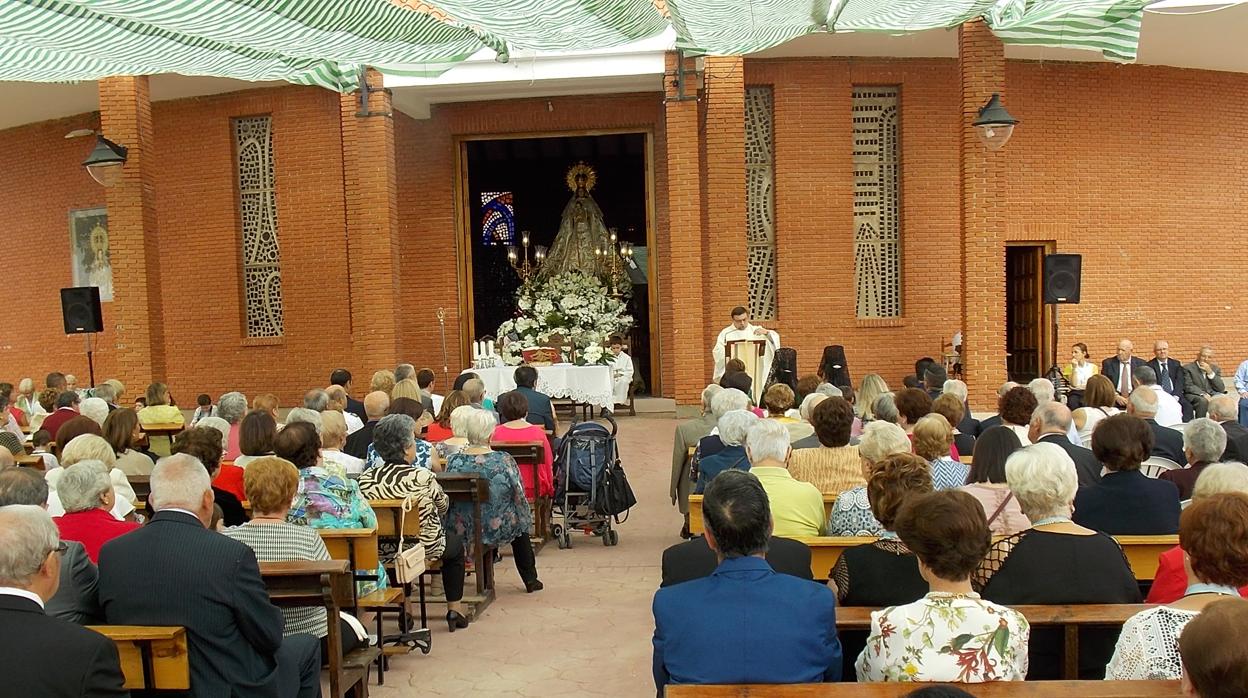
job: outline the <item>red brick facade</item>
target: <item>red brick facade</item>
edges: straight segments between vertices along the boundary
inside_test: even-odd
[[[467,271],[460,262],[459,153],[462,139],[631,130],[651,136],[661,375],[664,394],[692,403],[709,376],[709,346],[732,305],[745,302],[743,88],[770,85],[774,92],[778,320],[783,343],[798,350],[801,372],[813,371],[824,344],[844,343],[854,377],[875,370],[897,385],[917,356],[936,353],[956,328],[966,332],[974,404],[985,409],[1004,372],[1004,245],[1030,240],[1084,255],[1083,305],[1062,308],[1060,355],[1074,340],[1087,342],[1096,358],[1108,356],[1119,336],[1132,337],[1143,354],[1163,335],[1175,356],[1187,362],[1201,343],[1212,342],[1228,371],[1248,354],[1248,332],[1235,319],[1243,297],[1224,260],[1248,232],[1238,210],[1248,188],[1242,162],[1248,137],[1231,127],[1248,108],[1248,75],[1139,66],[1006,62],[997,41],[971,24],[960,35],[963,59],[707,59],[700,101],[677,101],[669,70],[664,92],[438,105],[427,120],[400,114],[357,118],[358,98],[294,85],[147,105],[144,79],[105,80],[100,86],[103,132],[132,149],[122,185],[106,192],[80,169],[87,139],[64,140],[66,131],[99,125],[91,114],[0,131],[0,147],[22,166],[0,182],[10,273],[0,341],[0,380],[64,369],[87,379],[81,338],[63,336],[56,289],[71,284],[67,211],[108,204],[117,301],[105,305],[106,332],[99,337],[96,377],[121,376],[133,397],[151,377],[165,378],[184,405],[198,392],[273,391],[288,405],[337,365],[352,368],[361,394],[372,370],[401,360],[442,369],[437,308],[445,308],[450,373],[461,368]],[[903,318],[861,321],[854,316],[851,93],[855,84],[901,86]],[[272,114],[286,334],[279,340],[246,340],[231,117]],[[1004,150],[988,154],[968,127],[971,115],[993,90],[1022,122]],[[369,110],[389,112],[389,96],[376,92]]]

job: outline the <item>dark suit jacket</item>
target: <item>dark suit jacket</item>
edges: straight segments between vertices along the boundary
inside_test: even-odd
[[[421,398],[421,404],[425,411],[431,413],[435,418],[436,416],[434,409],[433,402],[431,396],[422,393]]]
[[[367,415],[363,403],[348,396],[345,411],[352,413],[358,416],[362,422],[367,422]]]
[[[1000,426],[1002,422],[1000,415],[993,415],[979,422],[978,427],[975,433],[976,438],[980,437],[989,429],[995,426]]]
[[[365,421],[364,426],[348,436],[342,451],[348,454],[361,459],[367,457],[367,450],[373,441],[373,431],[376,427],[377,421]]]
[[[98,622],[102,616],[97,597],[98,571],[96,565],[91,562],[82,544],[76,541],[64,541],[68,549],[60,557],[60,582],[56,594],[44,604],[47,615],[81,625]]]
[[[980,426],[980,421],[974,418],[968,405],[964,402],[964,416],[961,422],[956,427],[961,433],[969,435],[973,437],[979,432]]]
[[[124,681],[115,644],[104,636],[65,620],[49,616],[33,601],[19,596],[0,594],[0,673],[4,695],[30,697],[87,697],[96,698],[130,696],[123,687]]]
[[[1230,461],[1244,462],[1248,456],[1248,429],[1241,425],[1237,421],[1231,420],[1220,423],[1227,435],[1227,446],[1220,460],[1221,462]]]
[[[671,546],[662,553],[662,588],[712,575],[718,565],[717,555],[709,548],[704,536],[697,536],[691,540]],[[804,543],[786,538],[772,537],[769,541],[767,561],[776,572],[808,580],[812,579],[810,550]]]
[[[1167,371],[1170,378],[1171,384],[1170,388],[1166,391],[1180,400],[1180,404],[1184,404],[1184,383],[1186,375],[1180,362],[1170,357],[1167,361]],[[1157,375],[1158,379],[1158,383],[1164,390],[1166,387],[1161,377],[1160,364],[1156,358],[1147,362],[1147,365],[1152,368]]]
[[[1101,481],[1102,464],[1098,461],[1090,449],[1075,445],[1070,442],[1067,436],[1056,434],[1048,434],[1041,437],[1040,441],[1057,445],[1067,452],[1075,463],[1079,486],[1094,485]]]
[[[774,571],[765,561],[755,557],[725,559],[710,576],[659,589],[654,598],[653,672],[659,695],[668,683],[720,684],[775,683],[807,683],[837,681],[842,673],[841,647],[835,628],[835,597],[829,588]]]
[[[253,552],[249,546],[205,528],[198,519],[181,512],[161,511],[141,529],[107,542],[99,554],[99,594],[106,621],[114,625],[183,625],[187,631],[192,690],[196,698],[280,697],[275,655],[283,640],[284,619],[279,610],[271,604]]]
[[[526,418],[529,423],[541,425],[545,429],[553,431],[555,427],[554,410],[550,397],[533,389],[521,386],[516,388],[516,391],[525,396],[529,408]]]
[[[1167,458],[1182,466],[1187,462],[1184,454],[1183,435],[1177,430],[1160,425],[1153,418],[1145,420],[1153,431],[1155,440],[1154,446],[1151,455]]]
[[[1115,393],[1119,392],[1120,385],[1119,380],[1121,363],[1115,354],[1114,356],[1104,359],[1101,365],[1101,371],[1102,375],[1106,376],[1114,386]],[[1144,361],[1138,357],[1132,356],[1130,360],[1130,371],[1133,373],[1135,369],[1140,366],[1144,365]]]
[[[1164,535],[1177,533],[1179,528],[1180,504],[1178,490],[1174,483],[1149,478],[1139,470],[1106,473],[1099,484],[1079,488],[1075,498],[1073,519],[1075,523],[1111,535]]]

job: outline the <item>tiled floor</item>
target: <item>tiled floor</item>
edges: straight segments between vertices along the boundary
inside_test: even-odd
[[[623,463],[638,500],[627,521],[619,526],[619,546],[604,547],[599,538],[575,536],[571,550],[559,550],[552,541],[538,556],[537,565],[545,590],[527,596],[508,556],[497,569],[497,599],[470,628],[450,635],[442,619],[444,606],[430,606],[433,649],[430,655],[414,654],[393,658],[383,686],[370,685],[370,694],[382,698],[405,696],[654,696],[650,669],[652,622],[650,604],[660,578],[659,566],[662,549],[676,542],[682,518],[667,498],[675,420],[669,415],[621,417],[618,441]]]

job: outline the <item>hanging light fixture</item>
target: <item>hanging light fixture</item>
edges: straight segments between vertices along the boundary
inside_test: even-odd
[[[97,139],[95,147],[82,164],[95,181],[105,187],[110,187],[120,179],[122,168],[126,162],[128,149],[113,142],[101,135],[97,135]]]
[[[1007,110],[1001,105],[999,93],[993,93],[989,100],[978,112],[978,117],[973,124],[981,141],[989,150],[998,150],[1005,145],[1010,138],[1014,127],[1019,121],[1011,116]]]

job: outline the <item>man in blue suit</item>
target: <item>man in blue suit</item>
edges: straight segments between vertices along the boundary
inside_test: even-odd
[[[703,504],[706,543],[716,552],[720,564],[711,576],[660,589],[654,599],[653,671],[659,697],[667,684],[768,684],[836,682],[841,676],[841,647],[836,633],[834,596],[829,588],[793,576],[776,573],[764,559],[773,525],[767,496],[757,478],[748,472],[732,470],[720,473],[705,490]]]

